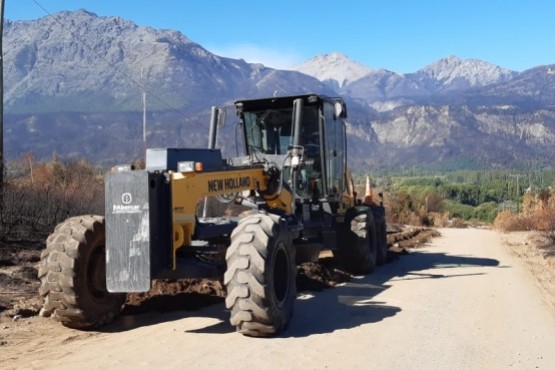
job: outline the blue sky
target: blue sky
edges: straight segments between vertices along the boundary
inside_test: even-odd
[[[274,68],[286,68],[300,63],[316,55],[338,51],[352,59],[373,68],[383,68],[402,73],[413,72],[445,56],[455,55],[461,58],[476,58],[514,70],[521,71],[540,65],[555,64],[555,2],[548,0],[458,0],[345,0],[341,1],[321,0],[314,1],[298,0],[77,0],[5,0],[5,18],[13,20],[38,18],[47,15],[41,6],[50,13],[83,8],[102,16],[119,16],[144,26],[179,30],[189,38],[216,54],[261,63]]]

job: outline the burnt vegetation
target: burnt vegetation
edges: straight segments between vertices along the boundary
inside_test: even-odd
[[[44,240],[57,224],[69,217],[82,214],[104,214],[104,203],[103,170],[84,160],[68,161],[55,158],[47,162],[37,162],[31,154],[26,154],[17,160],[9,163],[3,187],[3,203],[0,209],[0,241],[7,242],[35,242]]]

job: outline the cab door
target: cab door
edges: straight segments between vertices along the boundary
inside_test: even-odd
[[[339,200],[345,189],[345,182],[346,154],[346,146],[345,142],[346,138],[346,129],[344,121],[340,118],[336,116],[334,105],[328,102],[324,102],[323,110],[323,114],[325,134],[325,146],[324,144],[327,181],[328,197],[330,201],[335,200]]]

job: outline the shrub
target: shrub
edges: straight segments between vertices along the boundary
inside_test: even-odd
[[[17,161],[12,164],[4,183],[3,200],[0,210],[0,239],[7,240],[41,240],[52,231],[55,225],[69,217],[82,214],[104,214],[104,192],[103,179],[97,168],[85,161],[71,161],[63,162],[56,159],[46,163],[36,163],[25,156],[26,161]]]
[[[494,221],[499,211],[498,205],[494,202],[487,202],[481,204],[474,209],[474,213],[473,218],[490,223]]]
[[[505,210],[498,213],[498,214],[494,221],[494,227],[500,230],[505,232],[518,231],[523,231],[534,230],[533,225],[534,225],[532,217],[526,215],[513,213],[513,212]]]
[[[555,231],[555,209],[551,207],[542,207],[544,208],[537,209],[529,215],[532,220],[532,228],[538,231],[551,232]]]
[[[462,204],[452,201],[445,201],[444,203],[446,211],[454,218],[460,218],[464,220],[471,220],[474,216],[474,207],[468,205]]]

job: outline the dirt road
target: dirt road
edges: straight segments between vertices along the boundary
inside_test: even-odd
[[[49,320],[34,317],[25,324],[30,328],[44,327],[43,336],[23,338],[18,345],[0,346],[0,368],[70,369],[109,368],[137,369],[144,368],[186,369],[204,368],[253,369],[295,368],[302,369],[343,368],[362,369],[421,369],[518,369],[555,369],[555,313],[545,302],[531,274],[522,266],[522,262],[506,251],[497,232],[472,229],[442,229],[442,236],[433,240],[431,244],[380,268],[370,276],[357,278],[343,286],[314,293],[300,293],[296,304],[294,317],[287,331],[279,338],[265,339],[248,338],[234,332],[227,322],[228,316],[221,303],[193,311],[178,311],[162,314],[149,314],[124,317],[101,332],[78,332],[51,324]]]

